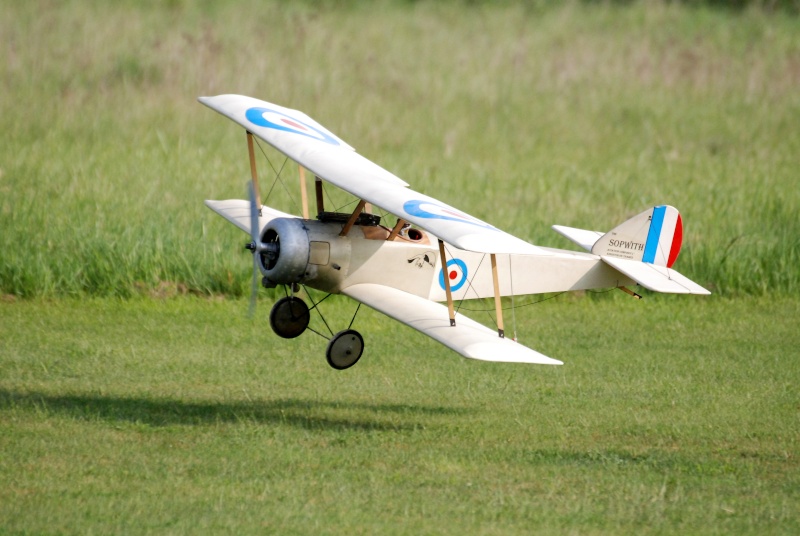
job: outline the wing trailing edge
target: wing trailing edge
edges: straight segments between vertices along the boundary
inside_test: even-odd
[[[456,326],[450,326],[447,308],[440,304],[394,288],[372,283],[363,283],[344,288],[342,293],[386,315],[423,333],[465,357],[485,361],[556,365],[562,365],[562,362],[548,357],[506,338],[500,338],[496,332],[462,315],[456,315]]]

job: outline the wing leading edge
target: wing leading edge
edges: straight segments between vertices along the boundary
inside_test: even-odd
[[[253,98],[237,95],[221,95],[213,97],[199,97],[200,102],[237,123],[319,177],[354,195],[386,210],[461,249],[483,253],[494,253],[548,255],[546,251],[511,235],[433,198],[407,188],[408,184],[393,174],[355,152],[351,147],[302,112],[286,108]]]
[[[370,283],[362,283],[345,288],[340,292],[382,313],[423,333],[465,357],[484,361],[558,365],[563,363],[539,353],[509,339],[500,338],[496,332],[462,315],[456,316],[456,326],[450,326],[446,307],[435,302],[386,286]]]

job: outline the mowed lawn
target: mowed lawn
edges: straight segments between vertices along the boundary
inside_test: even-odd
[[[795,534],[799,529],[800,482],[798,400],[800,336],[796,326],[800,305],[795,299],[655,297],[637,301],[616,293],[584,297],[563,296],[517,311],[518,336],[533,347],[566,362],[562,367],[492,364],[465,360],[421,335],[366,309],[359,312],[355,325],[366,336],[366,354],[354,368],[339,373],[324,363],[324,339],[309,333],[292,342],[276,338],[266,325],[267,302],[252,321],[243,300],[167,299],[26,301],[0,304],[0,525],[9,533],[361,533],[418,534],[598,533]],[[353,303],[343,299],[324,304],[335,324],[352,315]]]

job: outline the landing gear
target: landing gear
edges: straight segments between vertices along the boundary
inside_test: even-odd
[[[310,319],[309,309],[305,302],[299,298],[292,296],[290,297],[285,297],[276,302],[270,313],[270,325],[274,332],[280,337],[289,339],[297,337],[303,333],[309,325]]]
[[[355,365],[363,353],[364,343],[362,336],[356,330],[348,329],[339,332],[330,339],[326,351],[326,358],[330,366],[338,370],[343,370]]]
[[[302,299],[294,296],[287,296],[277,301],[270,312],[269,319],[272,330],[280,337],[288,339],[299,337],[308,327],[310,322],[310,309]],[[363,353],[364,345],[363,337],[356,331],[348,328],[335,334],[329,340],[326,350],[326,358],[329,365],[334,369],[343,370],[351,367],[357,363]],[[333,332],[323,318],[325,325],[332,334]],[[324,335],[311,328],[313,332],[326,338]],[[319,304],[312,301],[314,309]]]

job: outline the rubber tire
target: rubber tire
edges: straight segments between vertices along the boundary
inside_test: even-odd
[[[309,308],[302,299],[293,296],[291,297],[285,297],[276,302],[271,311],[269,319],[272,330],[279,336],[283,338],[289,339],[297,337],[303,333],[309,325],[310,319],[310,315]]]
[[[363,337],[355,330],[348,329],[341,331],[331,338],[326,349],[326,358],[329,365],[336,370],[344,370],[351,367],[357,363],[363,353],[364,345]]]

